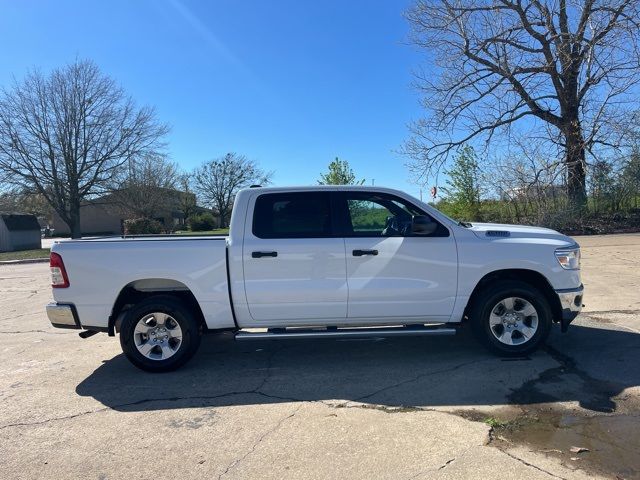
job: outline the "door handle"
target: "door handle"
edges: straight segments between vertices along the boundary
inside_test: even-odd
[[[371,255],[376,256],[374,255],[378,255],[378,250],[364,250],[356,249],[358,250],[353,250],[353,256],[359,257],[360,256]]]
[[[277,257],[277,253],[276,251],[264,252],[263,252],[256,251],[252,252],[252,258],[272,257]]]

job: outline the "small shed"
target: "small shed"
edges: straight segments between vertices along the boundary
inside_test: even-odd
[[[0,252],[15,251],[41,248],[41,230],[36,216],[28,214],[12,214],[2,213],[0,216]]]

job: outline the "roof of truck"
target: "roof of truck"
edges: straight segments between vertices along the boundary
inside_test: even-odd
[[[242,190],[245,191],[279,191],[277,192],[286,191],[311,191],[320,190],[343,191],[352,191],[354,190],[388,192],[400,192],[399,190],[380,186],[362,185],[307,185],[305,186],[255,186]]]

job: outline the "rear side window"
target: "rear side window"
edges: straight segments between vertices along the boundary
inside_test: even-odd
[[[255,204],[253,222],[253,234],[260,238],[303,238],[326,237],[331,236],[331,215],[329,194],[324,192],[296,192],[292,193],[285,193],[263,194],[258,197]]]

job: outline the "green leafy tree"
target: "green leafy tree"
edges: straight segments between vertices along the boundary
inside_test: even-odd
[[[473,148],[469,146],[463,146],[460,150],[458,154],[454,159],[452,167],[446,171],[448,177],[446,185],[441,188],[445,195],[445,205],[447,205],[447,209],[451,215],[462,220],[481,220],[481,214],[480,209],[481,205],[480,198],[481,197],[480,170],[477,156]]]
[[[188,220],[189,225],[192,231],[208,231],[212,230],[216,228],[216,222],[214,217],[212,213],[206,212],[191,215]]]
[[[615,187],[615,179],[612,166],[607,160],[597,160],[592,166],[591,178],[592,188],[592,197],[595,211],[598,212],[604,209],[613,196]]]
[[[634,208],[638,208],[638,198],[640,195],[640,149],[636,148],[632,152],[628,161],[623,170],[623,176],[625,187],[627,191],[627,194],[630,199],[631,204]]]
[[[356,180],[356,176],[348,161],[339,159],[337,156],[335,160],[330,163],[328,167],[328,173],[320,175],[320,180],[317,181],[321,185],[363,185],[366,179]]]

